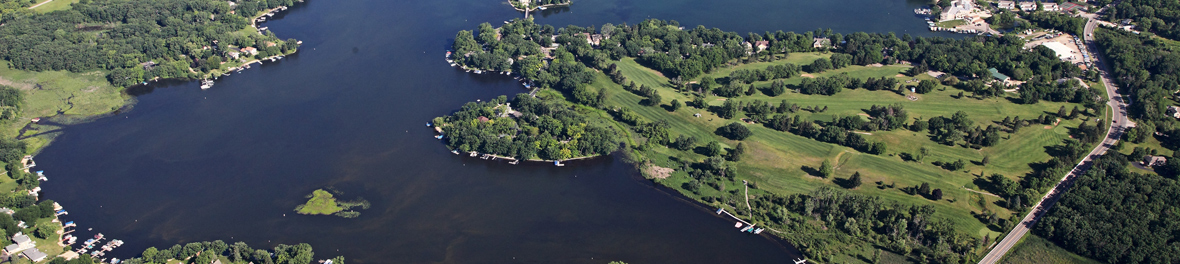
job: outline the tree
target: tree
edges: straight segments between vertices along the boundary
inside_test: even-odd
[[[35,231],[36,236],[41,238],[46,239],[50,238],[50,236],[54,235],[56,231],[57,230],[49,225],[38,225]]]
[[[1162,176],[1174,179],[1178,178],[1180,175],[1180,159],[1173,157],[1166,161],[1163,165],[1160,165],[1155,168],[1156,172]]]
[[[983,165],[987,165],[989,163],[990,159],[990,155],[985,155],[985,157],[981,160],[981,164]]]
[[[707,77],[702,77],[699,86],[702,93],[708,93],[708,91],[717,85],[714,78],[706,76]]]
[[[922,183],[918,189],[918,193],[922,195],[929,195],[931,191],[929,184],[924,182],[925,183]]]
[[[739,143],[734,149],[729,152],[729,160],[736,162],[740,160],[745,151],[744,143]]]
[[[671,111],[675,112],[676,111],[682,106],[681,102],[677,99],[673,99],[670,103],[670,107]]]
[[[718,128],[716,132],[719,135],[723,136],[732,140],[743,140],[748,137],[752,135],[752,132],[745,126],[737,122],[733,122],[725,126]]]
[[[1075,105],[1070,113],[1069,112],[1068,118],[1071,120],[1076,119],[1080,114],[1079,108],[1076,106]]]
[[[848,180],[848,185],[850,189],[854,189],[860,187],[858,186],[862,185],[862,181],[860,173],[857,171],[853,175],[852,174]]]
[[[1068,116],[1066,110],[1064,106],[1061,106],[1057,112],[1057,117],[1062,118],[1067,118]]]
[[[933,200],[941,200],[943,197],[943,193],[941,189],[934,189],[931,194],[932,201]]]
[[[718,142],[714,141],[713,141],[706,145],[706,151],[705,155],[711,157],[716,157],[720,155],[722,151],[722,147],[721,146]]]
[[[826,160],[822,162],[822,163],[819,170],[820,175],[822,178],[826,178],[830,176],[834,171],[833,167],[832,166],[829,161]]]

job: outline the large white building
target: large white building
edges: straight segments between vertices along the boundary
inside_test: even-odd
[[[962,19],[966,18],[972,11],[975,8],[973,0],[956,0],[952,2],[951,6],[943,10],[940,16],[940,20],[943,21]]]

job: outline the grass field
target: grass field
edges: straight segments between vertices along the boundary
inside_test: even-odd
[[[55,71],[35,72],[12,69],[8,66],[9,62],[0,60],[0,84],[15,87],[25,93],[25,104],[20,116],[0,129],[0,134],[9,137],[15,137],[19,129],[25,126],[33,118],[59,115],[80,116],[92,116],[111,112],[125,105],[131,98],[122,93],[122,89],[110,85],[106,78],[106,72],[98,71],[83,73],[74,73],[66,71]],[[35,153],[42,147],[49,143],[51,136],[30,138],[25,140],[30,146],[31,153]]]
[[[310,214],[315,215],[320,214],[325,215],[329,215],[343,210],[343,208],[338,205],[336,200],[330,192],[321,189],[317,189],[312,194],[309,201],[305,204],[298,206],[295,210],[300,214]]]
[[[1000,262],[1004,264],[1043,263],[1063,263],[1086,264],[1097,264],[1102,262],[1097,261],[1075,254],[1064,249],[1047,240],[1036,235],[1029,234],[1022,239]]]
[[[60,10],[64,10],[69,9],[72,3],[76,3],[80,0],[53,0],[50,2],[44,4],[33,9],[35,11],[43,13]],[[41,0],[37,3],[44,2]]]
[[[982,174],[1000,173],[1016,180],[1033,170],[1027,164],[1051,159],[1044,147],[1058,145],[1069,136],[1069,128],[1081,124],[1080,120],[1064,120],[1056,126],[1033,125],[1013,134],[1002,132],[1003,139],[995,146],[978,150],[959,146],[945,146],[932,141],[926,132],[914,132],[906,130],[877,131],[865,136],[867,140],[887,142],[889,149],[886,155],[871,155],[833,144],[825,143],[758,125],[747,125],[755,134],[744,141],[748,153],[738,165],[740,177],[724,185],[740,187],[743,179],[755,182],[759,187],[750,194],[765,192],[782,194],[805,193],[822,186],[835,186],[833,180],[846,178],[855,172],[861,173],[864,184],[853,192],[909,204],[930,204],[935,206],[937,215],[952,222],[961,232],[994,237],[1000,234],[974,218],[972,212],[992,211],[1005,218],[1011,213],[996,205],[997,197],[968,190],[982,191],[973,183]],[[970,97],[957,98],[958,89],[941,86],[931,93],[920,95],[916,102],[890,91],[845,90],[833,96],[807,95],[789,92],[773,98],[761,93],[729,99],[710,96],[706,100],[711,105],[720,105],[726,100],[752,101],[761,100],[776,105],[783,100],[803,106],[827,106],[828,110],[822,113],[798,112],[804,119],[830,121],[835,117],[862,114],[872,105],[903,104],[911,117],[949,116],[960,110],[966,112],[976,125],[983,127],[1010,116],[1028,119],[1055,112],[1063,103],[1044,102],[1033,105],[1014,104],[1006,98],[974,99]],[[663,107],[639,106],[641,97],[625,90],[601,74],[591,87],[610,90],[609,104],[631,108],[647,120],[668,120],[674,137],[681,134],[696,137],[700,146],[714,140],[731,149],[738,143],[715,135],[714,129],[735,121],[720,118],[704,109],[685,107],[671,113]],[[694,95],[676,91],[660,73],[642,66],[629,57],[615,63],[628,80],[657,89],[666,104],[674,99],[684,102],[690,101]],[[910,66],[890,65],[881,67],[855,66],[813,74],[818,77],[847,73],[856,78],[895,76],[904,84],[914,78],[897,76]],[[656,146],[645,154],[655,165],[677,169],[682,161],[694,162],[704,159],[703,155]],[[762,69],[769,65],[788,63],[803,65],[826,55],[818,53],[795,53],[782,60],[749,64],[719,69],[705,76],[720,78],[737,69]],[[898,188],[919,185],[924,182],[945,192],[944,200],[935,201],[902,192]],[[834,176],[827,179],[812,176],[804,172],[803,167],[817,168],[825,159],[836,165]],[[961,159],[969,164],[961,171],[948,171],[930,164],[934,161],[954,161]],[[904,162],[897,153],[915,153],[923,146],[931,151],[921,162]],[[683,172],[675,172],[672,177],[662,180],[663,184],[677,188],[689,180]],[[795,77],[784,81],[791,85],[800,83],[803,77]],[[715,189],[703,188],[701,196],[719,193]],[[986,155],[991,162],[985,166],[978,164]],[[768,87],[771,82],[756,82],[757,87]],[[917,79],[933,79],[925,74]],[[696,195],[681,191],[692,198]],[[884,187],[896,184],[895,188]]]

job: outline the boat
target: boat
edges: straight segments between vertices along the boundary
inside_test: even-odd
[[[212,87],[214,83],[213,82],[212,80],[209,80],[205,79],[207,80],[202,80],[201,90],[202,89],[208,89]]]
[[[724,210],[723,208],[719,208],[716,212],[717,214],[721,214]]]
[[[475,157],[479,154],[477,152],[471,151],[473,152],[469,152],[469,156],[471,157]]]
[[[482,70],[475,70],[474,73],[477,74],[482,74]]]
[[[438,135],[434,137],[437,139],[442,139],[443,137],[443,135]]]
[[[452,150],[451,152],[456,155],[457,155],[461,154],[456,150]]]
[[[547,8],[543,6],[538,8],[540,10],[546,10]]]
[[[734,227],[737,228],[741,227],[743,225],[742,222],[737,222]]]
[[[517,165],[519,162],[519,160],[514,160],[510,162],[508,163],[512,165]]]
[[[554,165],[560,167],[562,167],[566,165],[559,162],[561,161],[554,161]]]

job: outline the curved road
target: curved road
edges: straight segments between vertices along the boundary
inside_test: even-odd
[[[1127,108],[1121,95],[1117,94],[1117,88],[1110,80],[1109,70],[1099,55],[1095,53],[1098,49],[1092,35],[1097,23],[1096,17],[1089,17],[1083,36],[1089,50],[1092,58],[1101,74],[1100,78],[1106,88],[1106,93],[1111,100],[1107,103],[1113,110],[1113,122],[1108,130],[1106,138],[1097,146],[1079,163],[1054,186],[1033,208],[1013,230],[1008,233],[979,263],[984,264],[990,264],[997,263],[1029,230],[1044,213],[1048,211],[1072,184],[1076,177],[1081,175],[1092,165],[1092,161],[1102,155],[1120,139],[1124,130],[1135,125],[1127,117]]]

